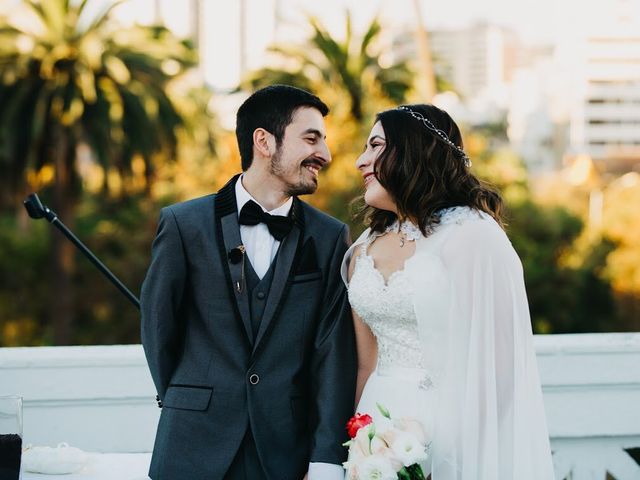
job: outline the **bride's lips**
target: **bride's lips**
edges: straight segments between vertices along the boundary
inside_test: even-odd
[[[363,174],[363,178],[365,187],[367,187],[375,178],[374,173],[372,172],[368,172]]]

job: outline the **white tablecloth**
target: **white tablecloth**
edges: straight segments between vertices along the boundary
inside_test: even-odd
[[[148,471],[151,457],[151,453],[91,453],[89,462],[82,470],[74,474],[58,475],[47,475],[26,472],[22,471],[21,480],[135,480],[148,480]]]

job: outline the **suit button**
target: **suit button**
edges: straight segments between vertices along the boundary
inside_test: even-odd
[[[249,382],[253,385],[255,385],[259,383],[259,379],[260,380],[258,375],[254,373],[249,378]]]
[[[261,300],[265,298],[265,293],[263,292],[258,292],[257,294],[257,298]]]

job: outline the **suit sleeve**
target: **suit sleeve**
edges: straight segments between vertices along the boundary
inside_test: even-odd
[[[349,230],[344,226],[335,244],[326,279],[325,294],[317,329],[311,363],[313,410],[313,431],[310,462],[340,464],[346,460],[347,449],[341,445],[347,440],[345,426],[353,411],[356,377],[356,352],[352,318],[346,288],[341,279],[340,269],[344,255],[349,245]]]
[[[175,368],[181,340],[179,310],[182,300],[186,278],[186,261],[180,231],[174,214],[170,208],[163,208],[161,212],[156,237],[152,246],[152,259],[141,289],[141,338],[150,371],[159,397],[163,399]]]

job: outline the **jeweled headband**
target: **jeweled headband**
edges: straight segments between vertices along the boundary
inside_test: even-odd
[[[413,110],[406,106],[400,106],[396,109],[409,113],[414,118],[423,123],[427,129],[436,134],[437,138],[438,138],[456,151],[460,155],[464,162],[466,167],[471,167],[472,163],[470,159],[466,154],[463,149],[458,146],[451,141],[445,132],[438,128],[428,119],[420,113]]]

